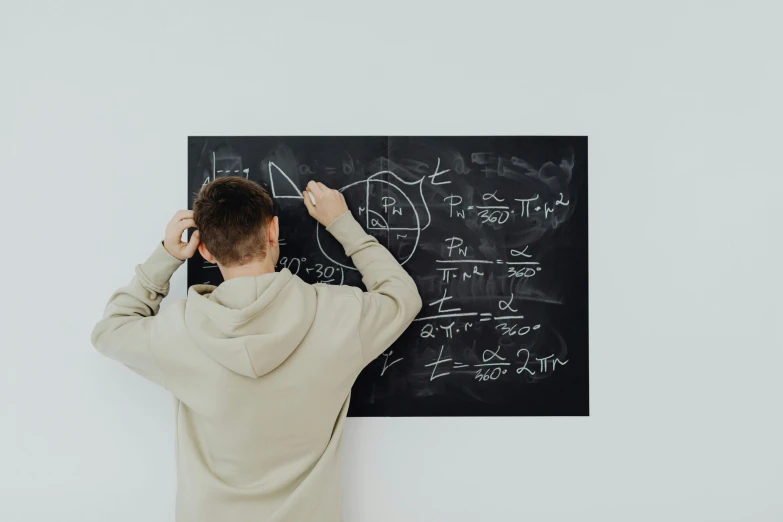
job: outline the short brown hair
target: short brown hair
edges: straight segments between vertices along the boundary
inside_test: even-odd
[[[260,185],[239,176],[231,176],[218,179],[204,186],[200,191],[193,205],[195,223],[200,233],[200,239],[222,266],[233,266],[245,264],[255,259],[264,259],[266,255],[267,238],[266,236],[267,226],[274,215],[274,203],[268,192]]]

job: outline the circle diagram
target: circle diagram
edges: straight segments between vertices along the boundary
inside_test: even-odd
[[[421,184],[423,179],[413,183],[407,183],[390,171],[381,171],[363,180],[353,182],[339,189],[343,194],[354,216],[361,225],[382,244],[386,246],[402,265],[409,261],[415,252],[420,240],[421,231],[429,225],[430,217],[421,193]],[[322,226],[318,225],[317,234],[318,245],[323,255],[333,263],[346,269],[357,270],[337,242],[326,233]],[[408,187],[412,185],[416,187],[416,193],[413,197],[422,199],[420,205],[428,212],[423,220],[420,212],[413,200],[402,187]]]

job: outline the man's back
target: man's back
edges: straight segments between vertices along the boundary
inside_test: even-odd
[[[117,292],[107,308],[105,319],[96,326],[93,339],[98,349],[166,387],[178,399],[177,416],[178,520],[341,520],[341,476],[340,443],[352,385],[359,372],[401,334],[422,307],[414,283],[391,255],[360,227],[348,212],[326,227],[345,247],[363,276],[368,293],[351,287],[306,284],[288,271],[231,279],[216,287],[204,285],[190,288],[187,299],[173,304],[143,327],[148,360],[137,349],[129,350],[127,334],[118,342],[118,331],[127,327],[127,315],[116,313],[134,297],[141,300],[164,290],[163,276],[172,274],[177,261],[158,251],[141,267],[130,286]]]

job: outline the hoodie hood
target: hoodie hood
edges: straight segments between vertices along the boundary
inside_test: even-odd
[[[280,272],[251,277],[242,277],[229,280],[216,287],[209,285],[194,285],[189,289],[185,313],[186,326],[198,346],[219,364],[239,374],[253,378],[263,376],[281,365],[299,345],[311,326],[315,315],[316,303],[316,294],[314,289],[295,276],[286,268]]]

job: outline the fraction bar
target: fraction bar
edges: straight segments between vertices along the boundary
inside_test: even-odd
[[[436,260],[437,263],[494,263],[493,261],[487,260],[470,260],[456,259],[454,260]]]
[[[435,319],[453,317],[472,316],[479,315],[475,312],[471,312],[467,313],[457,313],[445,314],[423,317],[414,319],[414,321],[421,321]]]

